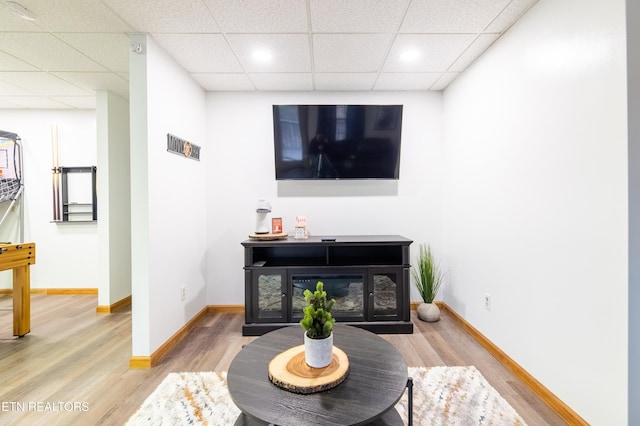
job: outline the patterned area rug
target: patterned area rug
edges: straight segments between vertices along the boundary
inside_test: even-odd
[[[414,385],[413,414],[414,425],[458,425],[462,426],[479,425],[525,425],[524,421],[487,381],[474,366],[465,367],[409,367],[409,376],[413,378]],[[226,387],[226,372],[197,372],[193,373],[170,373],[128,421],[127,426],[150,425],[233,425],[240,412],[231,400]],[[407,391],[395,408],[407,425]]]

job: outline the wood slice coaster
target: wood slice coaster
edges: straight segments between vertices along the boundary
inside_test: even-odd
[[[334,345],[332,360],[328,366],[323,368],[314,368],[307,365],[305,360],[304,345],[300,345],[291,348],[275,356],[271,361],[268,368],[269,376],[270,381],[277,386],[292,392],[302,394],[308,394],[322,391],[330,389],[338,385],[344,381],[347,376],[349,369],[349,363],[347,355],[340,349]]]
[[[257,240],[266,240],[264,241],[272,240],[285,239],[289,236],[288,235],[285,231],[284,232],[275,234],[271,233],[266,233],[262,234],[252,233],[249,236],[250,239]]]

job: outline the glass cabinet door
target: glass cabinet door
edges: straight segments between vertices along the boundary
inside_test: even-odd
[[[287,279],[286,270],[265,268],[264,270],[256,270],[253,274],[253,298],[255,322],[282,322],[287,320],[287,303],[286,283]]]
[[[403,272],[402,268],[394,268],[387,270],[382,270],[377,268],[369,272],[368,287],[368,313],[367,318],[369,321],[380,320],[397,320],[401,318],[402,306],[402,290],[400,284],[403,276]]]

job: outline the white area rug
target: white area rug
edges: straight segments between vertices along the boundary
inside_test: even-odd
[[[466,367],[409,367],[409,375],[413,380],[413,417],[414,425],[457,425],[461,426],[480,425],[527,425],[517,413],[488,382],[476,368],[472,366]],[[407,391],[395,408],[400,414],[406,425]]]
[[[461,426],[482,425],[525,425],[524,421],[487,381],[474,366],[465,367],[409,367],[409,376],[413,378],[413,425],[457,425]],[[127,426],[150,425],[233,425],[240,411],[233,403],[226,388],[226,372],[188,372],[184,373],[170,373],[128,421]],[[407,391],[395,408],[407,425]]]

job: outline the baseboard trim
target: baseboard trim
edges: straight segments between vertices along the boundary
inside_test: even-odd
[[[574,425],[590,425],[586,421],[535,378],[480,332],[444,302],[438,301],[435,303],[443,310],[447,311],[474,339],[497,359],[502,364],[530,388],[535,393],[554,411],[564,420],[569,424]],[[413,304],[419,305],[419,302],[412,302],[412,309],[414,309]]]
[[[130,295],[110,305],[99,305],[95,308],[97,313],[104,313],[109,314],[117,311],[118,310],[131,305],[131,295]]]
[[[88,294],[98,294],[98,288],[31,288],[30,291],[31,294],[61,295]],[[13,294],[13,289],[0,289],[0,295],[9,295]]]
[[[132,356],[130,359],[130,368],[143,369],[151,368],[158,364],[168,352],[180,343],[180,342],[208,312],[208,306],[206,306],[164,343],[150,356]]]
[[[130,368],[135,369],[150,369],[152,366],[152,357],[148,356],[132,356],[130,359]]]
[[[244,313],[245,309],[244,305],[208,305],[208,313]]]
[[[98,294],[98,288],[51,288],[49,289],[45,289],[45,294],[52,295],[64,295],[85,294]],[[33,294],[33,289],[32,292]]]

